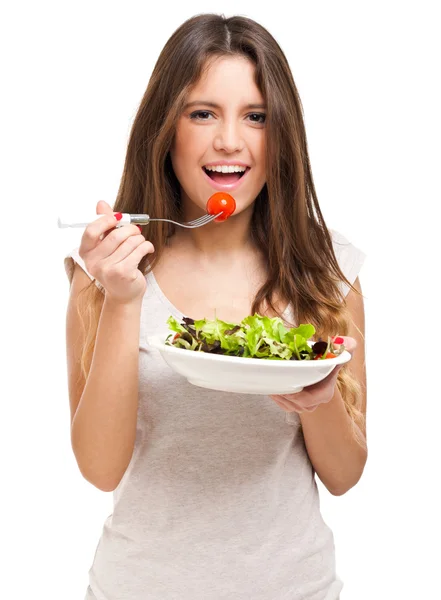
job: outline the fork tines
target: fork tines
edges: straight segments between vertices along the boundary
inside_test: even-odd
[[[192,221],[187,222],[186,225],[190,227],[198,227],[206,224],[210,222],[215,219],[218,215],[208,215],[208,214]]]

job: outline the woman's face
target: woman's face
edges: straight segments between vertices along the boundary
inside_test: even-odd
[[[205,74],[189,94],[186,106],[180,116],[170,152],[173,168],[181,186],[181,198],[187,213],[194,213],[195,205],[205,211],[208,197],[219,191],[225,191],[232,195],[236,202],[236,215],[251,206],[264,185],[266,180],[265,157],[265,113],[264,100],[253,79],[254,65],[246,59],[241,57],[215,59]],[[240,173],[226,174],[214,173],[214,181],[203,168],[207,165],[221,165],[226,161],[232,165],[247,165],[246,173],[239,178]]]

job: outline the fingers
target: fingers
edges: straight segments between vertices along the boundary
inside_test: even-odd
[[[270,396],[280,407],[289,412],[313,412],[322,404],[329,402],[333,397],[338,376],[339,371],[345,365],[336,365],[331,372],[322,380],[314,384],[305,387],[303,391],[295,394],[279,395],[272,395]],[[358,342],[350,336],[339,336],[343,337],[345,348],[352,354],[356,348]],[[319,403],[316,399],[320,399]]]
[[[96,209],[97,215],[105,215],[114,216],[114,212],[111,207],[107,202],[103,201],[99,201],[97,204]],[[100,240],[104,239],[109,233],[112,229],[109,229],[100,235]]]
[[[98,215],[99,214],[113,214],[113,211],[111,206],[106,202],[102,200],[98,201],[96,209]]]
[[[97,260],[105,260],[107,257],[112,256],[112,262],[116,263],[120,262],[133,254],[134,261],[137,257],[139,253],[135,252],[141,244],[145,244],[144,249],[148,248],[150,253],[154,251],[153,246],[151,242],[147,242],[136,225],[128,225],[111,231],[101,243],[97,253]]]
[[[130,225],[112,231],[88,257],[87,266],[89,272],[100,280],[100,273],[110,274],[112,278],[116,276],[116,280],[123,279],[127,277],[138,277],[137,269],[142,258],[147,254],[155,252],[152,244],[144,238],[136,226]]]
[[[121,244],[112,256],[112,262],[117,269],[120,266],[126,268],[137,268],[142,258],[146,255],[154,252],[154,248],[151,242],[147,241],[139,232],[138,235],[129,237],[123,244]]]
[[[271,398],[282,408],[288,412],[296,412],[300,414],[303,412],[312,412],[322,404],[324,401],[311,403],[308,399],[304,401],[294,401],[289,398],[279,395],[272,395]],[[299,393],[295,395],[299,397]]]
[[[289,401],[282,396],[278,395],[274,395],[270,397],[282,408],[288,412],[295,412],[300,413],[306,410],[303,406],[299,405],[295,402]]]
[[[357,346],[357,341],[355,338],[348,336],[339,336],[342,337],[344,341],[343,343],[345,347],[346,350],[352,354],[355,350]]]
[[[113,212],[112,215],[97,215],[97,219],[88,225],[85,229],[83,234],[79,251],[80,256],[84,259],[84,255],[97,247],[101,241],[101,237],[105,232],[115,228],[118,221],[113,215]]]

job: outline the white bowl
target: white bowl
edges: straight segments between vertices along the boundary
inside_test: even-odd
[[[330,374],[336,365],[347,363],[351,358],[351,354],[346,350],[335,358],[311,361],[307,360],[271,360],[220,355],[188,350],[164,344],[166,336],[155,335],[148,338],[149,345],[158,350],[169,366],[177,373],[185,377],[189,383],[201,387],[220,391],[247,394],[257,394],[266,395],[295,393],[302,391],[303,387],[311,385],[320,381]],[[312,346],[314,342],[309,340],[308,344]]]

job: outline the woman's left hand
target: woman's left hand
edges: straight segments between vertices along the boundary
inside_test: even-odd
[[[283,409],[287,412],[295,412],[299,413],[306,412],[312,412],[321,404],[329,402],[334,395],[338,372],[345,365],[337,365],[328,376],[319,382],[309,386],[304,387],[302,391],[296,393],[284,395],[271,395],[270,397]],[[338,336],[343,338],[345,349],[352,355],[357,345],[356,339],[348,336]]]

